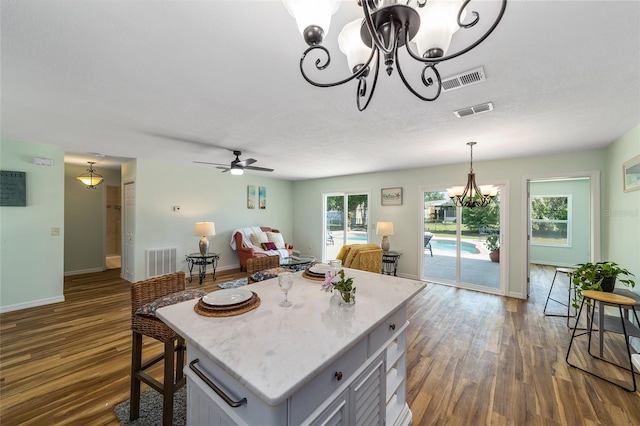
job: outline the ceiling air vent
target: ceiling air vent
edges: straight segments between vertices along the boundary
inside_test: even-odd
[[[461,88],[467,86],[483,82],[486,80],[484,70],[482,66],[453,76],[442,78],[442,91],[449,91]]]
[[[494,108],[492,102],[488,102],[474,106],[465,108],[454,111],[455,115],[460,118],[473,115],[478,114],[485,112],[492,111]]]

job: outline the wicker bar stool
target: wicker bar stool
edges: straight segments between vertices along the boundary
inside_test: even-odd
[[[582,292],[583,299],[575,322],[579,321],[583,309],[586,302],[591,305],[587,307],[587,326],[586,331],[576,335],[577,327],[574,327],[565,359],[568,365],[599,378],[630,392],[635,392],[637,388],[634,370],[635,355],[631,355],[629,336],[640,337],[640,330],[624,317],[623,310],[627,309],[632,311],[637,325],[640,324],[635,306],[635,300],[631,298],[611,293],[591,290],[586,290]],[[612,331],[624,335],[627,352],[629,368],[595,355],[591,353],[591,341],[594,319],[596,316],[595,307],[596,303],[601,305],[617,306],[619,313],[619,323],[616,321],[618,318],[603,314],[604,309],[600,309],[598,316],[600,338],[602,342],[602,333],[605,331]],[[569,360],[574,339],[585,334],[588,335],[587,352],[592,358],[603,361],[630,372],[632,385],[631,387],[626,387],[591,371],[573,364]]]
[[[133,283],[131,288],[132,304],[132,354],[131,377],[130,420],[139,418],[141,381],[145,383],[163,395],[163,426],[172,425],[174,392],[181,388],[186,382],[183,372],[185,357],[185,341],[163,322],[156,318],[136,314],[138,308],[170,294],[185,290],[185,272],[178,272]],[[164,352],[143,364],[142,360],[142,344],[143,336],[151,337],[164,343]],[[162,384],[144,370],[164,359],[164,372]]]

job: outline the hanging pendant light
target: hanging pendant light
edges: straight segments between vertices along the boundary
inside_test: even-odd
[[[87,172],[77,177],[77,179],[81,181],[85,186],[86,184],[87,189],[94,189],[103,182],[103,178],[100,174],[96,173],[93,167],[94,162],[87,162],[90,166]]]
[[[457,207],[467,207],[471,208],[476,207],[485,207],[494,199],[497,194],[497,188],[491,185],[486,185],[478,186],[475,179],[475,175],[473,171],[473,146],[478,142],[468,142],[471,151],[470,162],[470,171],[468,175],[466,187],[456,186],[447,189],[448,195]]]

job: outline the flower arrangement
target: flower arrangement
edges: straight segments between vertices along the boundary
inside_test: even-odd
[[[355,298],[355,293],[356,289],[353,285],[353,278],[350,277],[345,279],[345,274],[344,269],[340,269],[337,273],[331,268],[325,275],[325,280],[322,286],[322,290],[327,291],[331,291],[335,290],[339,291],[345,303],[352,303],[352,298]]]

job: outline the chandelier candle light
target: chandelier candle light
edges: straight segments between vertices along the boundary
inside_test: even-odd
[[[475,179],[475,175],[473,171],[473,146],[478,142],[468,142],[467,145],[469,145],[471,150],[470,165],[470,171],[468,175],[467,183],[465,187],[460,186],[456,186],[447,189],[448,195],[457,207],[467,207],[471,208],[476,207],[485,207],[494,199],[497,194],[497,188],[491,185],[487,185],[477,186]]]
[[[194,228],[194,235],[202,237],[199,243],[199,250],[201,255],[205,257],[208,253],[209,247],[209,242],[206,237],[216,235],[215,230],[215,226],[214,222],[196,222]]]
[[[390,249],[390,243],[388,237],[394,235],[394,227],[393,222],[377,222],[376,227],[376,235],[382,235],[383,237],[381,243],[381,247],[384,252],[388,252]]]
[[[80,175],[76,178],[79,180],[85,185],[86,185],[87,189],[94,189],[103,182],[103,178],[100,174],[96,173],[93,167],[94,162],[87,162],[90,166],[86,173]]]
[[[357,0],[364,16],[345,25],[338,37],[339,48],[346,56],[351,75],[341,81],[325,83],[312,79],[306,71],[304,64],[308,54],[315,50],[318,54],[314,62],[317,71],[328,69],[331,59],[330,51],[321,44],[329,29],[331,17],[339,8],[341,0],[283,0],[285,7],[295,19],[299,30],[308,46],[300,60],[300,71],[306,81],[317,87],[334,87],[356,79],[358,83],[356,95],[357,106],[360,111],[366,109],[375,91],[380,63],[380,54],[384,57],[387,75],[391,75],[395,64],[400,78],[408,90],[423,101],[433,101],[439,97],[441,90],[441,78],[436,68],[438,64],[465,54],[483,42],[493,31],[501,20],[506,8],[507,0],[496,0],[500,5],[500,9],[488,29],[464,47],[453,52],[448,52],[454,33],[461,29],[470,29],[480,21],[480,13],[471,10],[472,19],[467,20],[467,7],[471,0]],[[428,94],[421,94],[405,78],[400,64],[398,50],[405,45],[407,53],[413,60],[424,64],[421,75],[421,81]],[[372,69],[373,75],[370,87],[366,83]],[[417,48],[417,54],[410,45],[411,41]]]

